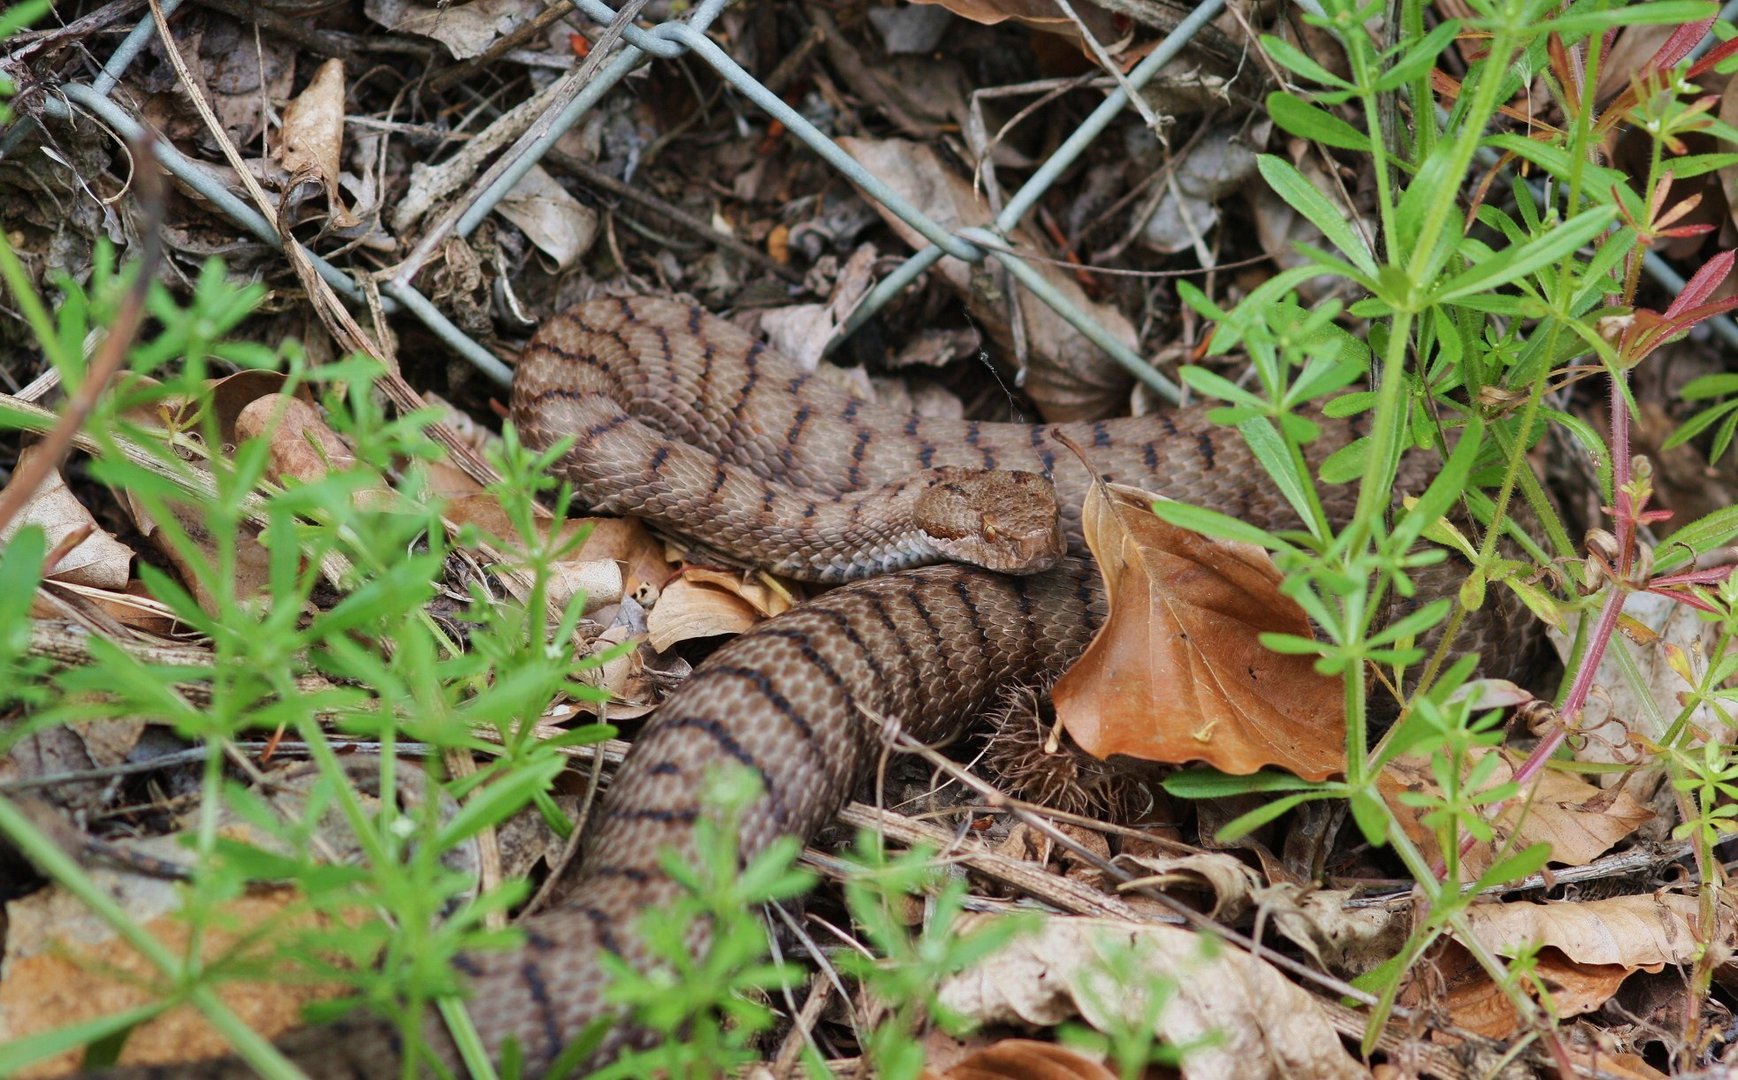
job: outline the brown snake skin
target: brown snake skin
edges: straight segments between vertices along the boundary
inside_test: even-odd
[[[760,772],[766,792],[744,821],[745,858],[781,834],[808,835],[833,815],[878,749],[877,718],[894,718],[925,741],[951,734],[1008,681],[1034,682],[1058,674],[1082,649],[1104,615],[1102,591],[1090,563],[1070,557],[1050,571],[1017,578],[954,564],[907,571],[836,589],[725,645],[662,705],[607,791],[576,875],[557,908],[523,921],[526,949],[464,958],[472,1014],[491,1052],[517,1038],[528,1073],[545,1065],[603,1008],[599,949],[641,962],[635,920],[669,900],[674,888],[657,866],[661,850],[690,854],[699,779],[716,762],[736,761]],[[785,528],[837,513],[850,525],[848,491],[907,481],[931,468],[1022,470],[1052,476],[1070,543],[1079,552],[1078,512],[1087,481],[1085,469],[1040,426],[921,420],[890,412],[797,367],[733,326],[682,303],[643,298],[590,301],[548,322],[521,356],[511,417],[531,446],[578,436],[562,467],[585,503],[623,513],[642,514],[717,543],[716,521],[726,516],[740,557],[772,562]],[[1236,433],[1210,424],[1197,409],[1064,428],[1108,477],[1223,510],[1267,528],[1295,523]],[[313,1076],[385,1077],[398,1072],[399,1048],[383,1024],[356,1020],[297,1033],[279,1045]],[[1524,616],[1498,609],[1473,632],[1517,659],[1529,634]],[[132,1076],[245,1076],[248,1071],[227,1060],[203,1065],[121,1071]],[[1315,450],[1325,455],[1352,437],[1344,425],[1332,425]],[[1354,496],[1345,490],[1329,493],[1329,515],[1343,520]],[[453,1050],[440,1024],[430,1021],[427,1036],[450,1064]]]

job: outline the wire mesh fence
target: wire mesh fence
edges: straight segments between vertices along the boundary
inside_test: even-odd
[[[449,236],[468,237],[556,144],[631,72],[644,63],[668,63],[684,57],[702,61],[744,98],[780,124],[853,185],[908,226],[927,243],[869,289],[840,328],[829,349],[858,329],[895,296],[943,258],[999,265],[1010,280],[1045,305],[1134,376],[1174,401],[1177,389],[1118,336],[1056,287],[1010,239],[1040,200],[1138,94],[1224,8],[1224,0],[1202,2],[1129,72],[1114,79],[1097,108],[1005,200],[989,225],[951,229],[940,224],[736,62],[707,32],[729,0],[704,0],[682,18],[640,28],[600,0],[581,0],[575,6],[597,24],[619,31],[619,48],[596,51],[549,97],[559,104],[543,114],[441,226],[428,230],[407,259],[375,282],[364,282],[281,232],[264,208],[252,205],[204,166],[186,156],[109,96],[130,66],[182,1],[163,0],[111,52],[96,79],[58,86],[39,111],[57,119],[86,113],[126,139],[148,141],[164,169],[253,237],[269,245],[293,247],[343,298],[361,304],[377,285],[385,312],[407,311],[489,377],[505,386],[512,370],[449,318],[411,282],[437,245]],[[16,151],[26,131],[20,123],[0,141],[0,157]]]

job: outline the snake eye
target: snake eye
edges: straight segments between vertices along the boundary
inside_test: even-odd
[[[981,517],[981,531],[986,541],[993,543],[999,539],[999,532],[997,526],[997,520],[994,515],[985,513]]]

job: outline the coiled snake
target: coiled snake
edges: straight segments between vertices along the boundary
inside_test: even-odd
[[[1054,512],[1070,549],[1080,556],[1079,510],[1089,475],[1045,426],[917,419],[885,409],[767,349],[743,331],[684,303],[640,298],[589,301],[547,322],[520,357],[510,417],[532,447],[576,437],[560,466],[584,502],[603,511],[644,516],[750,561],[827,581],[933,558],[974,521],[1000,542],[980,553],[971,536],[947,553],[1030,567],[1056,558]],[[877,577],[828,592],[724,646],[662,705],[607,791],[575,877],[558,907],[524,921],[525,950],[464,957],[471,1012],[491,1052],[516,1038],[528,1072],[545,1065],[604,1008],[600,948],[642,963],[636,920],[675,893],[658,864],[660,851],[691,852],[700,778],[714,762],[736,761],[760,773],[766,790],[742,823],[745,858],[781,834],[809,835],[838,809],[878,745],[866,716],[895,718],[920,739],[939,739],[980,710],[1002,685],[1053,677],[1082,650],[1104,615],[1102,591],[1091,563],[1070,555],[1044,571],[1014,577],[969,565],[940,565]],[[1061,427],[1105,476],[1275,528],[1293,527],[1296,519],[1235,432],[1209,423],[1198,409]],[[399,1048],[383,1024],[359,1019],[293,1034],[279,1045],[314,1076],[388,1077],[399,1069]],[[1519,661],[1537,638],[1523,613],[1499,605],[1478,614],[1471,632],[1499,656]],[[245,1076],[248,1071],[228,1060],[124,1075]],[[1314,450],[1324,456],[1356,435],[1344,423],[1331,423]],[[1342,522],[1351,511],[1353,492],[1328,488],[1327,513]],[[428,1040],[449,1062],[457,1060],[439,1022],[428,1022]],[[1050,478],[1056,505],[1032,475],[1009,480],[1009,471]],[[907,523],[931,511],[926,528]]]

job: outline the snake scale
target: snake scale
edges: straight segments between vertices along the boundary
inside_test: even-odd
[[[834,814],[880,746],[874,718],[894,718],[924,741],[950,735],[1008,682],[1036,682],[1057,674],[1084,648],[1106,611],[1100,583],[1081,546],[1078,511],[1089,480],[1084,466],[1053,437],[1057,429],[1083,448],[1101,474],[1278,529],[1296,524],[1237,433],[1209,423],[1201,410],[1057,427],[918,419],[880,407],[821,374],[807,372],[729,323],[684,304],[649,297],[589,301],[545,323],[520,358],[510,417],[532,447],[575,438],[559,467],[584,502],[599,510],[644,516],[753,561],[828,579],[894,565],[909,537],[887,540],[883,503],[856,494],[993,483],[1008,470],[1050,477],[1071,555],[1042,572],[1013,577],[970,565],[937,565],[876,577],[832,590],[722,647],[663,703],[606,792],[578,869],[557,907],[523,921],[524,950],[462,957],[471,1013],[491,1053],[516,1038],[528,1073],[545,1065],[604,1007],[600,949],[643,964],[635,920],[671,899],[675,887],[658,867],[660,851],[690,854],[700,778],[715,763],[735,761],[758,772],[766,789],[742,822],[744,858],[783,834],[809,835]],[[278,1045],[313,1076],[383,1077],[397,1073],[401,1048],[379,1021],[355,1019],[293,1034]],[[1512,660],[1530,638],[1523,615],[1496,607],[1473,632]],[[952,507],[1007,532],[1030,484],[1020,480],[1014,496]],[[233,1058],[199,1065],[119,1070],[116,1076],[249,1076]],[[810,539],[860,535],[882,546],[864,559],[803,551]],[[1323,456],[1358,435],[1347,423],[1331,423],[1311,452]],[[428,1041],[451,1064],[457,1060],[442,1025],[430,1019]],[[1327,513],[1343,521],[1354,493],[1329,488]]]

